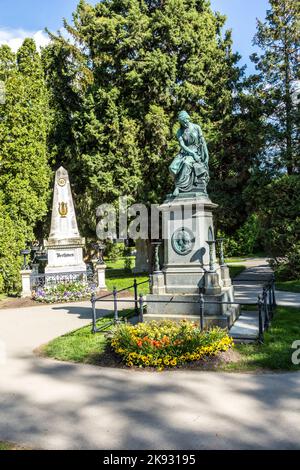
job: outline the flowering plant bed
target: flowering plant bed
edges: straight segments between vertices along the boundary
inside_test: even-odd
[[[153,321],[149,323],[141,323],[137,325],[123,324],[117,326],[113,329],[110,344],[115,353],[119,355],[127,366],[150,367],[154,367],[161,370],[167,367],[178,367],[190,362],[197,361],[209,356],[214,356],[222,351],[226,351],[233,346],[233,340],[228,335],[226,331],[216,327],[212,329],[201,332],[198,326],[192,322],[182,321],[178,323],[170,321],[165,321],[157,322]]]
[[[51,303],[82,300],[89,298],[93,290],[87,284],[80,282],[71,282],[69,283],[62,283],[54,285],[44,286],[43,288],[39,288],[33,292],[32,297],[35,301],[43,303]]]

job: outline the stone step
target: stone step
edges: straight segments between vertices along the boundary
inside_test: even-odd
[[[257,340],[259,335],[259,328],[258,311],[242,311],[238,319],[229,330],[229,335],[237,342],[252,342]]]

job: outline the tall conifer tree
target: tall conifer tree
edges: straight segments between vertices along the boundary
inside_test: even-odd
[[[72,155],[72,164],[78,201],[82,201],[82,211],[93,212],[95,204],[115,201],[119,195],[127,194],[133,202],[161,202],[173,184],[168,172],[168,166],[178,149],[176,139],[177,113],[184,107],[194,120],[202,125],[211,155],[211,187],[222,207],[229,202],[229,216],[220,221],[233,231],[248,215],[241,201],[241,188],[250,176],[249,169],[255,164],[256,150],[261,144],[260,138],[253,150],[248,143],[255,141],[254,135],[259,127],[259,117],[250,98],[244,94],[242,82],[243,72],[237,65],[240,56],[233,54],[230,31],[223,35],[225,17],[212,11],[208,0],[167,0],[163,1],[139,0],[106,0],[93,6],[81,0],[73,17],[73,25],[64,24],[73,41],[68,42],[61,36],[54,38],[49,48],[46,70],[50,90],[62,88],[66,97],[71,89],[80,105],[75,109],[67,102],[67,115],[61,120],[64,115],[62,105],[58,111],[58,119],[54,119],[54,133],[67,126],[72,135],[71,147],[66,141],[66,155]],[[51,60],[51,49],[57,57],[66,54],[57,72],[57,60]],[[233,192],[232,197],[225,197],[228,190]],[[84,221],[90,222],[87,213]]]
[[[0,48],[0,72],[5,84],[5,103],[0,106],[0,201],[4,222],[10,227],[9,232],[14,234],[11,244],[10,253],[5,253],[7,246],[5,229],[0,230],[0,252],[3,241],[3,248],[0,259],[6,258],[14,260],[5,269],[4,284],[8,290],[15,288],[8,279],[18,279],[19,255],[19,249],[24,247],[25,242],[34,239],[34,231],[37,221],[41,220],[48,210],[49,184],[50,173],[47,160],[47,150],[46,145],[48,114],[47,91],[45,85],[41,60],[33,40],[26,39],[15,57],[6,45]]]
[[[300,49],[300,2],[293,0],[270,0],[270,8],[267,12],[265,22],[257,21],[257,33],[253,42],[263,50],[263,55],[253,54],[252,58],[256,65],[259,75],[259,84],[258,89],[265,106],[265,117],[269,124],[267,155],[274,164],[276,169],[285,169],[288,174],[299,173],[299,142],[300,134],[299,129],[300,115],[299,111],[300,101],[300,69],[299,65]]]

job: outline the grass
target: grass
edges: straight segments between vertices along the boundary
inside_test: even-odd
[[[219,365],[219,370],[242,372],[270,370],[279,371],[291,371],[300,370],[300,365],[294,365],[290,359],[294,351],[291,347],[294,341],[300,340],[300,310],[289,307],[277,307],[271,327],[265,335],[265,341],[262,345],[257,343],[236,345],[235,348],[238,354],[238,358],[229,363],[224,363]],[[40,352],[44,355],[59,360],[80,363],[98,364],[101,356],[105,351],[107,344],[106,336],[103,334],[91,334],[91,327],[90,325],[57,338],[45,345],[41,347]],[[98,327],[107,323],[107,319],[102,319],[98,321]],[[125,315],[133,314],[133,310],[126,310],[121,313]]]
[[[106,275],[106,283],[108,291],[112,291],[115,286],[117,290],[126,289],[132,293],[134,292],[133,286],[129,289],[126,287],[132,286],[135,278],[136,278],[138,283],[145,282],[143,285],[138,287],[138,292],[144,295],[149,293],[149,283],[147,282],[149,278],[147,273],[143,274],[134,274],[130,271],[124,269],[124,264],[125,258],[121,258],[115,261],[105,260],[107,266]],[[131,257],[132,261],[132,266],[134,266],[134,257]]]
[[[125,257],[121,257],[116,260],[112,261],[113,260],[104,259],[106,265],[108,269],[124,269],[124,263],[126,258]],[[133,256],[130,257],[131,261],[131,266],[134,267],[134,265],[135,257]]]
[[[300,309],[289,307],[277,307],[271,326],[265,334],[265,339],[262,345],[255,343],[236,345],[235,350],[239,353],[240,359],[236,362],[225,364],[221,366],[222,370],[233,371],[243,371],[272,370],[282,371],[287,370],[291,371],[300,370],[300,365],[294,365],[291,359],[292,355],[295,350],[291,347],[294,341],[300,340]]]
[[[225,261],[227,263],[238,263],[246,261],[246,257],[234,257],[232,258],[226,258]]]
[[[91,325],[87,326],[79,329],[54,339],[39,349],[39,352],[43,355],[62,361],[68,361],[78,363],[82,363],[97,364],[99,357],[104,353],[107,343],[106,337],[104,333],[91,334]],[[112,315],[110,315],[97,321],[97,326],[99,328],[107,324],[112,317]],[[118,314],[121,316],[129,316],[133,314],[133,310],[124,310]],[[106,330],[110,329],[108,326]]]
[[[145,295],[145,294],[149,293],[149,284],[148,280],[149,278],[147,274],[138,274],[134,275],[134,274],[124,269],[108,269],[106,272],[106,283],[108,291],[112,291],[115,286],[118,290],[125,289],[133,293],[134,289],[133,288],[127,289],[127,287],[132,286],[136,277],[137,283],[145,282],[146,283],[138,287],[138,292]]]
[[[297,293],[300,293],[300,279],[296,280],[286,281],[280,281],[276,282],[276,289],[281,291],[285,291]]]
[[[233,279],[234,278],[239,274],[245,270],[247,268],[243,265],[236,265],[234,266],[229,266],[230,277]]]

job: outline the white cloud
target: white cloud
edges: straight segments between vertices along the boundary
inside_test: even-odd
[[[34,39],[38,48],[46,46],[49,42],[49,38],[47,34],[42,30],[36,31],[28,31],[21,29],[12,29],[4,28],[0,27],[0,45],[6,44],[6,45],[10,46],[13,51],[16,52],[23,42],[25,38],[29,37]]]

